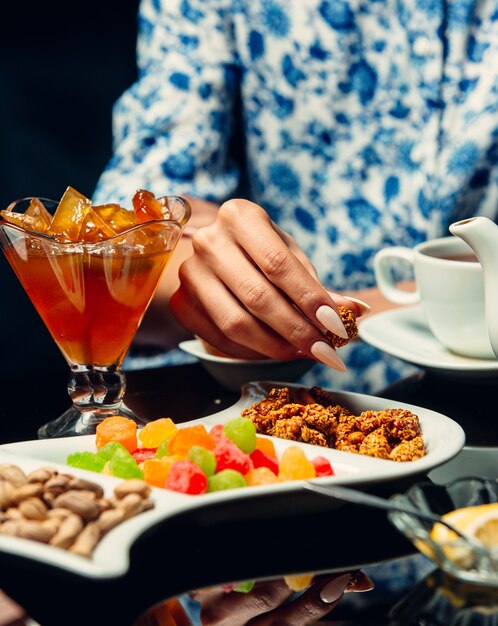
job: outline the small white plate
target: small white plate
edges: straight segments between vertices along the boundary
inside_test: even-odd
[[[87,577],[104,579],[122,575],[128,570],[130,545],[145,531],[153,532],[153,528],[167,523],[170,519],[183,512],[216,503],[228,503],[235,500],[243,501],[246,514],[250,513],[252,507],[257,507],[258,513],[271,519],[275,514],[273,504],[275,494],[284,492],[292,500],[297,493],[302,493],[303,481],[299,480],[191,496],[153,487],[155,508],[128,520],[114,529],[101,540],[90,560],[59,549],[27,540],[0,535],[0,552],[18,555],[57,566]],[[334,392],[337,403],[346,406],[356,415],[367,409],[380,410],[391,408],[404,408],[418,415],[427,452],[423,458],[410,462],[395,462],[272,437],[278,456],[289,446],[301,447],[309,459],[319,455],[328,458],[335,472],[335,476],[313,479],[324,484],[333,483],[360,486],[398,480],[406,477],[424,474],[454,458],[464,446],[465,438],[462,428],[455,422],[442,414],[423,408],[377,397],[345,392]],[[27,471],[49,464],[63,471],[101,483],[107,495],[111,495],[112,489],[121,479],[70,467],[64,464],[68,454],[81,451],[95,451],[95,435],[27,441],[0,445],[0,463],[14,463]],[[181,424],[178,427],[202,423],[208,427],[225,422],[240,415],[242,409],[267,396],[268,392],[280,383],[265,381],[244,386],[242,396],[236,404],[216,414]],[[263,497],[253,504],[253,497],[257,495]],[[289,388],[300,386],[284,383]]]
[[[310,359],[278,360],[267,359],[257,360],[252,360],[219,356],[209,353],[202,342],[197,339],[180,342],[179,347],[185,352],[197,358],[211,375],[215,379],[224,387],[232,391],[240,392],[242,385],[252,381],[264,380],[285,381],[293,382],[297,380],[315,365],[315,361]]]
[[[498,359],[475,359],[455,354],[448,350],[434,337],[425,321],[423,313],[419,306],[410,306],[395,309],[374,315],[365,317],[359,325],[359,337],[367,343],[389,354],[422,368],[447,375],[456,376],[494,377],[498,376]]]

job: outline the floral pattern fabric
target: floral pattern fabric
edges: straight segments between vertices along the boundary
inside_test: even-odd
[[[114,109],[115,152],[95,191],[95,201],[129,201],[137,187],[145,187],[157,194],[185,193],[221,202],[231,197],[246,197],[262,205],[279,225],[293,235],[312,260],[324,284],[334,290],[365,288],[374,285],[372,262],[376,250],[389,245],[412,246],[428,238],[447,235],[449,223],[477,213],[495,219],[498,196],[498,5],[495,0],[145,0],[140,4],[138,50],[139,79],[117,102]],[[344,375],[316,367],[317,383],[371,391],[398,377],[407,368],[359,341],[340,350],[350,372]]]

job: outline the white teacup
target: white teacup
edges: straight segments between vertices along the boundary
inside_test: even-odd
[[[374,258],[374,267],[377,284],[382,294],[391,301],[400,304],[420,304],[425,314],[428,325],[435,337],[446,347],[454,353],[474,358],[496,359],[490,343],[485,317],[484,288],[482,269],[472,249],[462,240],[455,237],[446,237],[423,242],[412,249],[404,247],[390,247],[380,250]],[[392,271],[393,262],[403,261],[412,266],[415,279],[416,291],[410,292],[400,289],[395,282]]]

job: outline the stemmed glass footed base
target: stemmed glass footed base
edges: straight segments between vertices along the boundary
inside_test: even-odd
[[[96,367],[76,366],[72,368],[68,383],[68,393],[73,402],[72,406],[59,417],[41,426],[37,432],[39,438],[67,437],[79,435],[94,434],[98,424],[108,417],[119,415],[132,419],[141,426],[147,423],[124,404],[123,399],[126,387],[126,380],[125,375],[120,369],[109,367]]]

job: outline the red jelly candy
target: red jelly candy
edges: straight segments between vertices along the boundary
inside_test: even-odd
[[[316,472],[316,477],[331,476],[335,474],[330,463],[329,460],[322,456],[317,456],[311,460],[311,462],[315,468]]]
[[[250,455],[254,468],[265,467],[271,470],[274,474],[278,476],[278,462],[260,449],[255,449]]]
[[[195,464],[189,460],[176,461],[172,464],[166,480],[166,488],[172,490],[188,494],[195,495],[200,494],[205,492],[207,488],[207,478],[203,471]]]
[[[132,455],[137,463],[138,464],[142,463],[146,460],[151,459],[156,457],[156,452],[157,448],[147,448],[141,447],[143,448],[137,448],[132,454]]]
[[[221,437],[219,443],[218,441],[213,452],[216,458],[217,463],[216,468],[216,472],[219,472],[225,469],[231,469],[239,472],[242,474],[246,474],[253,466],[250,456],[245,453],[226,437]]]
[[[229,438],[225,435],[224,431],[223,424],[217,424],[210,429],[209,433],[214,439],[217,445],[220,441],[225,441]]]

